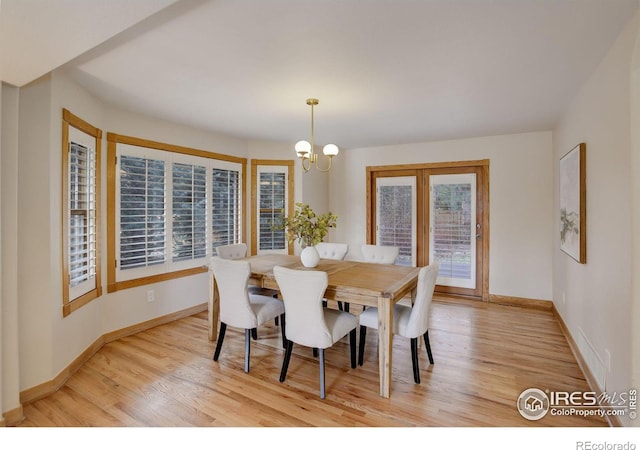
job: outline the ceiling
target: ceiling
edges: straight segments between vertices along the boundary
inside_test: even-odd
[[[0,0],[1,25],[14,24],[1,38],[14,53],[12,61],[2,49],[3,80],[22,85],[58,66],[102,100],[121,108],[244,139],[292,142],[310,137],[310,109],[304,101],[311,96],[321,100],[315,110],[316,144],[336,143],[342,149],[552,129],[577,92],[597,66],[638,7],[638,0],[146,0]],[[41,27],[54,10],[62,23]],[[78,33],[71,33],[78,18],[87,17]],[[25,39],[25,30],[41,29],[35,38]],[[15,67],[15,82],[5,76],[7,67]],[[41,61],[53,53],[59,60]],[[44,73],[30,67],[39,62]],[[14,11],[20,3],[22,10],[20,17]],[[40,39],[40,48],[31,42]]]

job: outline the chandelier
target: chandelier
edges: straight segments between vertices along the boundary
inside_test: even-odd
[[[339,151],[338,147],[333,144],[326,144],[323,149],[323,154],[329,158],[327,168],[320,168],[318,161],[318,155],[314,150],[314,107],[319,103],[318,99],[310,98],[306,100],[307,105],[311,106],[311,142],[304,140],[298,141],[295,145],[295,149],[297,156],[301,159],[302,167],[305,173],[309,171],[314,164],[316,165],[316,169],[322,172],[325,172],[330,170],[333,157],[337,155]]]

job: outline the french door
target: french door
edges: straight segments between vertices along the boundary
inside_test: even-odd
[[[396,167],[388,166],[368,169],[369,202],[368,207],[369,223],[367,241],[381,245],[394,245],[400,247],[400,255],[396,264],[423,266],[437,260],[441,264],[435,291],[446,293],[488,299],[488,160],[478,161],[429,164]]]

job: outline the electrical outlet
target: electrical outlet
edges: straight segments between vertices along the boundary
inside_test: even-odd
[[[155,295],[154,290],[148,290],[147,293],[147,301],[150,302],[154,302],[155,300]]]
[[[611,355],[609,350],[607,349],[605,349],[605,361],[606,367],[608,372],[611,372]]]

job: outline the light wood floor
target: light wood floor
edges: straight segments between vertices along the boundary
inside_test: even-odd
[[[420,348],[421,385],[413,384],[409,341],[399,337],[394,338],[392,395],[390,399],[379,398],[376,333],[368,333],[364,366],[350,369],[348,340],[344,339],[326,352],[327,398],[319,399],[318,365],[310,349],[295,346],[286,381],[278,382],[283,353],[278,329],[273,324],[259,329],[259,340],[252,342],[250,374],[243,373],[243,333],[228,328],[219,362],[211,360],[215,344],[207,340],[207,317],[205,312],[107,344],[74,374],[60,390],[48,397],[24,406],[25,419],[20,426],[33,427],[194,427],[266,426],[271,427],[324,427],[523,426],[606,426],[604,419],[548,415],[536,423],[522,418],[516,408],[516,399],[524,389],[533,387],[558,391],[585,391],[589,388],[551,312],[490,304],[435,300],[432,306],[430,334],[435,364],[429,367],[424,347]]]

